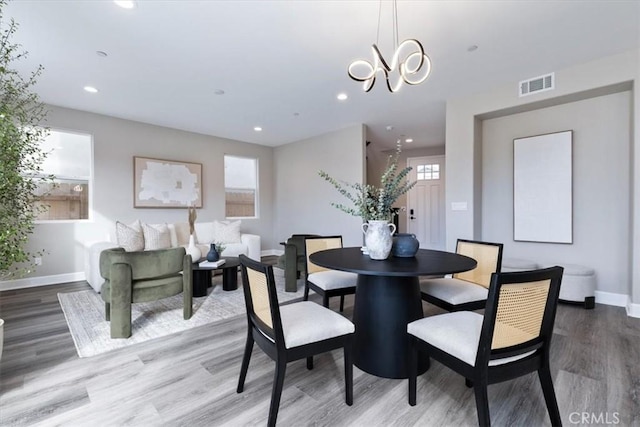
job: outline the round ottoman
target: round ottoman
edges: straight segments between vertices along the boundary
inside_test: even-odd
[[[528,260],[524,259],[512,258],[502,258],[501,272],[518,272],[522,271],[535,270],[539,268],[539,265],[535,262]]]
[[[565,302],[570,302],[583,304],[585,309],[593,309],[595,306],[595,298],[596,280],[595,271],[591,268],[579,265],[571,264],[563,264],[564,270],[560,290],[559,300]]]

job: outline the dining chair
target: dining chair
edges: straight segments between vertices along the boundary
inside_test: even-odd
[[[336,349],[342,348],[344,353],[345,391],[347,405],[351,406],[353,402],[353,373],[352,342],[355,328],[353,323],[341,315],[313,302],[305,301],[279,306],[272,266],[255,261],[243,255],[239,255],[248,323],[248,332],[238,385],[237,392],[242,394],[254,343],[255,342],[276,364],[268,421],[268,426],[275,426],[283,387],[287,362],[306,358],[307,369],[313,369],[313,356]]]
[[[470,257],[477,261],[477,267],[472,270],[455,274],[449,278],[427,278],[419,280],[422,299],[449,311],[471,310],[484,309],[492,273],[500,272],[502,260],[503,244],[461,239],[457,239],[456,253]]]
[[[305,282],[305,288],[303,300],[308,300],[309,288],[323,297],[323,307],[329,307],[329,298],[335,296],[340,296],[340,313],[344,308],[344,295],[355,294],[356,290],[357,278],[358,277],[356,273],[333,270],[316,265],[310,259],[310,255],[316,252],[329,249],[342,248],[342,236],[317,236],[305,238],[305,247],[307,264]]]
[[[552,425],[562,425],[549,367],[549,353],[563,270],[561,266],[532,271],[505,273],[494,273],[491,278],[488,297],[484,315],[471,311],[461,311],[431,316],[411,322],[406,326],[410,343],[409,363],[408,399],[410,405],[415,406],[419,350],[465,377],[469,385],[473,387],[476,401],[478,422],[480,426],[490,426],[487,385],[512,379],[537,371]]]

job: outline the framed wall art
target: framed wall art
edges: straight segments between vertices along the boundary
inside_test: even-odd
[[[562,243],[572,243],[572,130],[548,134],[514,139],[514,240],[521,241]]]
[[[202,164],[134,156],[134,208],[182,208],[191,206],[202,208]]]

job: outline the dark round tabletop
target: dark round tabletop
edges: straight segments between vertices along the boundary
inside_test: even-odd
[[[374,276],[409,276],[442,275],[467,271],[476,267],[477,263],[473,258],[453,253],[434,250],[420,249],[415,257],[407,258],[395,257],[391,255],[385,260],[372,260],[369,256],[362,253],[359,247],[331,249],[317,252],[310,255],[310,261],[322,267]]]

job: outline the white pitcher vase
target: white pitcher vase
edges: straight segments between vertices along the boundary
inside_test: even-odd
[[[200,250],[195,244],[195,240],[193,234],[191,234],[189,238],[189,243],[186,249],[186,253],[191,255],[192,259],[192,262],[196,262],[199,261],[202,255]]]
[[[396,230],[395,225],[383,220],[369,220],[368,223],[362,224],[362,229],[365,236],[365,244],[368,252],[371,259],[376,260],[385,260],[390,254],[393,242],[392,237]]]

